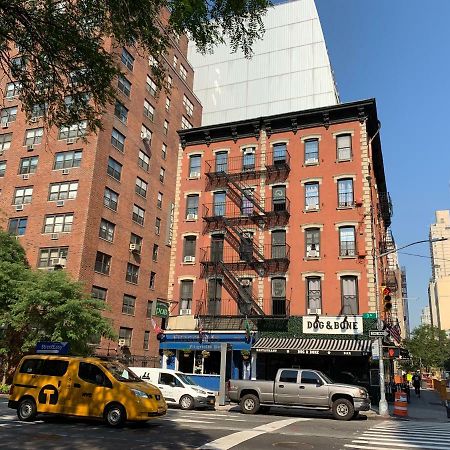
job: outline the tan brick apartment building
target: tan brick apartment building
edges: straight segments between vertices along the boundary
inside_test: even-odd
[[[263,316],[269,317],[308,316],[358,316],[376,309],[376,289],[374,277],[374,247],[381,248],[391,219],[391,208],[385,180],[375,100],[363,101],[181,131],[174,220],[174,233],[177,237],[172,249],[168,297],[174,304],[175,317],[171,318],[166,342],[162,343],[162,348],[181,349],[188,346],[187,330],[209,329],[213,333],[219,330],[243,330],[242,322],[233,322],[231,318]],[[378,263],[379,281],[389,285],[387,268],[381,259]],[[171,339],[171,333],[185,335]],[[180,364],[185,365],[184,358],[178,358]]]
[[[104,130],[83,140],[84,133],[83,124],[46,131],[41,121],[42,111],[37,107],[33,118],[27,122],[18,99],[14,82],[4,75],[0,87],[6,96],[2,99],[0,134],[0,226],[18,236],[33,267],[50,270],[61,267],[86,285],[86,290],[107,303],[106,315],[112,318],[120,342],[102,342],[97,349],[99,353],[120,354],[119,344],[134,356],[133,364],[157,362],[158,346],[150,319],[158,299],[166,300],[175,189],[173,178],[177,168],[178,129],[200,125],[201,107],[192,90],[194,72],[187,60],[187,39],[181,36],[167,55],[169,93],[156,91],[151,72],[152,59],[139,56],[134,49],[110,47],[121,61],[123,75],[116,80],[118,91],[116,104],[109,107],[102,120]]]

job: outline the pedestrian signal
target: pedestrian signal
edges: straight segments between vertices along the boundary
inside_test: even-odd
[[[392,303],[391,290],[387,287],[382,287],[383,306],[383,310],[386,312],[389,312],[392,308]]]

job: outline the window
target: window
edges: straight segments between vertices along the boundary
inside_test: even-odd
[[[196,220],[198,216],[199,195],[195,194],[192,194],[187,196],[186,201],[186,219],[189,220]]]
[[[51,233],[70,232],[72,231],[73,219],[73,213],[66,213],[64,214],[50,215],[46,215],[44,219],[44,226],[43,233]]]
[[[151,289],[155,289],[156,273],[152,271],[150,273],[149,284],[149,288]]]
[[[253,214],[254,210],[254,204],[252,200],[254,193],[253,189],[251,188],[245,188],[247,189],[243,189],[243,193],[241,199],[241,214],[249,216]]]
[[[307,314],[321,314],[321,277],[307,277],[306,280],[307,305]]]
[[[253,233],[251,232],[243,232],[241,235],[239,247],[239,256],[241,260],[250,261],[251,263],[253,256]]]
[[[42,117],[46,114],[48,107],[49,106],[45,103],[43,104],[37,104],[33,105],[31,114],[31,118],[38,118]],[[70,98],[71,100],[71,97],[66,97],[65,102],[67,98]]]
[[[194,262],[195,258],[196,248],[196,236],[185,236],[183,242],[183,262]]]
[[[4,177],[5,176],[6,168],[6,161],[0,161],[0,177]]]
[[[158,67],[158,62],[154,56],[152,55],[150,55],[148,59],[148,63],[149,67]]]
[[[101,252],[97,251],[94,269],[97,272],[107,275],[109,275],[110,271],[111,261],[112,257],[111,256]]]
[[[181,64],[180,63],[180,67],[179,71],[181,78],[185,81],[186,81],[187,75],[187,69]]]
[[[168,136],[166,135],[168,134],[169,122],[166,120],[164,120],[163,129],[164,135]]]
[[[356,244],[355,227],[351,226],[345,227],[339,227],[339,256],[349,256],[354,257],[356,254]]]
[[[159,192],[158,191],[157,200],[157,208],[161,209],[162,208],[163,200],[163,193]]]
[[[214,192],[213,194],[213,198],[214,216],[218,216],[217,217],[226,215],[225,214],[226,202],[226,193],[224,192]]]
[[[132,328],[120,327],[119,332],[119,339],[124,341],[124,345],[129,347],[131,346],[132,338]]]
[[[94,385],[107,387],[108,388],[112,388],[112,385],[110,381],[101,369],[97,366],[93,364],[82,362],[79,363],[78,377],[84,381]]]
[[[57,259],[67,259],[68,247],[56,247],[52,248],[43,248],[39,249],[38,267],[42,268],[45,267],[54,267],[56,264],[61,262]]]
[[[342,276],[341,279],[342,306],[342,315],[355,315],[359,314],[358,288],[357,277],[355,276]]]
[[[208,309],[207,314],[215,316],[220,315],[221,311],[222,282],[222,279],[218,278],[213,278],[208,280]]]
[[[152,260],[155,262],[159,261],[158,260],[159,246],[156,244],[154,244],[153,247],[152,256]]]
[[[341,179],[337,181],[338,197],[338,207],[350,207],[354,205],[353,179]]]
[[[275,230],[277,231],[272,231],[271,235],[272,243],[272,259],[281,259],[286,257],[286,230]]]
[[[141,150],[139,150],[138,163],[139,166],[146,171],[150,170],[149,169],[149,166],[150,158],[146,153]]]
[[[28,146],[29,145],[36,145],[41,143],[42,142],[43,132],[43,128],[36,128],[32,129],[26,130],[25,137],[24,145]]]
[[[313,164],[318,163],[319,153],[319,140],[317,139],[310,139],[305,141],[304,145],[305,153],[305,164]]]
[[[156,96],[157,88],[157,86],[155,82],[147,75],[146,82],[146,88],[149,93],[153,96]]]
[[[161,183],[164,183],[165,177],[165,170],[162,166],[160,169],[159,179]]]
[[[106,220],[107,219],[101,219],[101,221],[99,231],[99,237],[106,240],[110,242],[112,242],[114,238],[115,228],[115,224]]]
[[[168,112],[170,110],[171,100],[168,96],[166,99],[165,106],[165,110]]]
[[[114,114],[119,120],[125,124],[127,123],[128,112],[128,108],[125,107],[120,101],[116,100],[114,112]]]
[[[175,54],[173,57],[173,67],[176,69],[178,62],[178,58]]]
[[[211,253],[210,257],[212,262],[218,262],[223,260],[224,235],[222,234],[215,234],[211,236]]]
[[[27,359],[23,363],[20,369],[20,373],[23,373],[36,375],[53,376],[60,377],[64,376],[67,371],[69,361],[59,360]]]
[[[6,84],[5,94],[5,98],[7,99],[11,99],[18,96],[20,92],[21,86],[22,85],[18,82],[11,82]]]
[[[22,218],[17,218],[9,219],[8,226],[8,232],[12,235],[20,236],[25,234],[27,223],[27,217],[20,217]]]
[[[336,137],[337,153],[337,160],[339,161],[343,161],[350,160],[352,156],[351,139],[351,135],[349,134],[344,134],[346,135],[341,135]]]
[[[50,190],[48,200],[53,201],[69,199],[75,199],[77,196],[78,185],[78,181],[74,181],[70,182],[66,182],[56,183],[50,184]]]
[[[135,284],[139,283],[138,282],[139,270],[139,266],[129,263],[127,265],[126,277],[126,281]]]
[[[280,382],[289,383],[297,383],[297,378],[298,372],[295,370],[283,370],[280,375],[280,379],[279,380]]]
[[[126,137],[124,135],[114,128],[112,129],[111,140],[111,144],[117,149],[122,152],[124,152],[124,148],[125,142]]]
[[[91,297],[99,300],[106,301],[107,295],[107,289],[100,287],[96,286],[92,286],[91,293]]]
[[[273,145],[273,165],[278,166],[276,165],[281,165],[281,166],[285,164],[287,160],[287,151],[286,144],[284,143],[281,143]]]
[[[273,186],[272,189],[272,201],[273,211],[276,212],[281,212],[286,211],[286,188],[283,184],[282,186]]]
[[[142,179],[138,177],[137,176],[135,187],[135,192],[145,198],[147,194],[148,184],[147,182],[146,182]]]
[[[305,186],[305,209],[308,210],[315,210],[319,209],[319,184],[318,182],[314,182],[312,183],[306,183]]]
[[[118,181],[120,181],[121,177],[122,165],[114,159],[110,157],[109,156],[108,162],[107,173],[112,177]]]
[[[0,137],[0,151],[4,151],[9,149],[11,144],[12,138],[12,133],[8,133],[6,134],[1,134]]]
[[[105,206],[114,211],[117,211],[119,194],[112,190],[107,187],[105,187],[104,196],[104,206]]]
[[[201,169],[201,155],[190,155],[189,158],[189,178],[198,178],[200,177]]]
[[[144,223],[145,210],[137,205],[135,203],[133,206],[132,216],[132,220],[137,223],[141,225],[145,224]]]
[[[73,150],[75,151],[59,152],[55,154],[53,170],[58,170],[68,168],[73,168],[80,167],[81,163],[82,155],[82,150]]]
[[[193,128],[193,126],[185,116],[182,116],[181,121],[181,129],[189,129]]]
[[[19,174],[31,174],[36,172],[38,161],[38,156],[34,156],[32,157],[21,158],[20,163],[19,170]]]
[[[286,315],[286,278],[272,278],[271,283],[272,281],[272,315]]]
[[[81,122],[68,126],[61,126],[58,139],[62,140],[63,139],[72,139],[84,136],[86,132],[87,125],[87,121],[81,121]]]
[[[173,80],[171,76],[169,74],[167,77],[167,86],[170,90],[171,89],[173,84]]]
[[[154,120],[154,116],[155,110],[153,106],[146,100],[144,100],[144,115],[152,121]]]
[[[190,314],[191,312],[193,292],[193,280],[182,280],[180,286],[180,315],[186,314]]]
[[[323,384],[320,378],[315,372],[307,371],[303,370],[301,374],[301,384],[319,385]]]
[[[247,148],[243,150],[242,165],[242,169],[244,172],[247,171],[251,171],[255,169],[255,149],[253,148]]]
[[[143,124],[141,127],[141,138],[145,141],[147,141],[147,144],[151,146],[152,134],[151,130],[146,127]]]
[[[228,153],[226,152],[217,152],[215,156],[215,171],[218,172],[227,172],[228,164]]]
[[[33,189],[33,187],[20,187],[15,189],[14,199],[13,204],[15,205],[31,203],[32,199]]]
[[[122,50],[121,59],[122,63],[131,71],[133,70],[134,61],[134,57],[124,48]]]
[[[129,80],[127,78],[120,74],[118,78],[118,90],[119,90],[128,97],[130,96],[131,90],[131,84]]]
[[[155,233],[156,235],[160,235],[161,223],[161,219],[157,217],[155,219]]]
[[[185,108],[187,114],[190,118],[193,114],[193,104],[185,94],[183,97],[183,104]]]
[[[320,257],[320,228],[310,228],[305,230],[305,251],[306,249],[305,256],[307,258],[316,258]]]
[[[143,348],[144,350],[148,350],[149,348],[149,343],[150,331],[144,331],[144,335]]]
[[[159,384],[170,386],[173,386],[178,388],[183,387],[183,386],[179,380],[173,375],[169,373],[167,373],[161,372],[159,378]]]
[[[18,57],[11,58],[10,62],[11,66],[11,72],[13,75],[17,73],[20,73],[24,68],[26,64],[26,58],[25,58],[21,56],[16,56]]]
[[[130,238],[130,244],[134,244],[138,246],[142,247],[143,238],[133,233],[131,233]]]
[[[15,106],[13,107],[5,108],[1,110],[0,115],[0,120],[1,124],[5,124],[10,123],[15,121],[17,116],[17,112],[18,108]]]
[[[153,301],[147,301],[147,305],[146,318],[150,318],[152,317]]]
[[[162,150],[161,148],[162,154],[162,159],[165,160],[167,159],[167,146],[164,142],[162,145]]]

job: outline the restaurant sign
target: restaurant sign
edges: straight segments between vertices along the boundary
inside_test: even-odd
[[[303,333],[306,334],[329,335],[358,335],[363,334],[363,321],[362,316],[351,315],[345,316],[328,316],[310,315],[303,317]]]

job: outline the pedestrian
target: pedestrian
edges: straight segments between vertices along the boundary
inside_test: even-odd
[[[417,372],[413,375],[412,380],[413,385],[415,390],[416,396],[420,398],[420,394],[421,378],[420,372],[418,369]]]
[[[406,376],[406,379],[409,385],[412,386],[412,380],[413,374],[410,372],[408,372]]]

